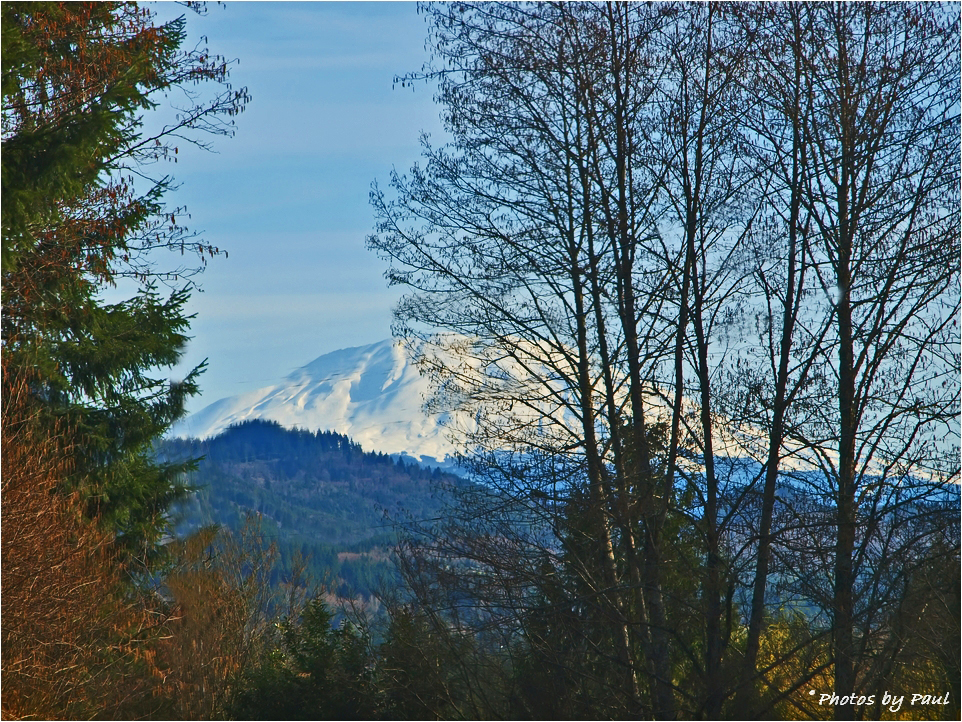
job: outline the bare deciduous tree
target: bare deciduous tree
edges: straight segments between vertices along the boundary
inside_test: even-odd
[[[456,5],[431,7],[440,95],[454,143],[440,150],[425,144],[426,166],[392,179],[396,200],[371,194],[380,225],[369,244],[391,262],[390,279],[412,289],[397,309],[398,333],[418,343],[422,367],[436,381],[435,409],[447,411],[472,467],[489,487],[446,527],[420,530],[422,543],[407,546],[411,580],[426,570],[423,601],[447,588],[446,610],[467,627],[493,625],[550,657],[544,610],[577,609],[562,626],[609,666],[578,678],[608,689],[610,714],[719,717],[733,693],[736,708],[764,716],[796,696],[802,685],[831,669],[839,697],[870,688],[895,668],[871,660],[899,658],[890,629],[910,576],[932,563],[931,546],[954,560],[958,547],[936,543],[959,516],[952,506],[957,467],[958,203],[957,21],[936,6]],[[790,622],[792,604],[811,611],[806,626]],[[786,623],[792,643],[771,643]]]

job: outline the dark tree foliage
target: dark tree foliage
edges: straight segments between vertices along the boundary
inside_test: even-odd
[[[449,489],[467,485],[460,477],[374,452],[366,452],[348,437],[330,431],[318,432],[284,428],[274,422],[253,419],[234,426],[207,441],[168,439],[157,446],[157,457],[170,464],[184,459],[201,458],[188,480],[197,492],[186,502],[175,507],[174,517],[178,536],[212,522],[233,530],[241,527],[249,513],[259,514],[265,527],[276,539],[280,558],[274,581],[280,581],[298,553],[307,559],[310,573],[344,598],[359,594],[370,599],[382,580],[395,578],[388,550],[397,542],[393,522],[436,519]]]
[[[9,3],[3,4],[2,279],[4,376],[28,378],[42,424],[60,429],[72,457],[68,486],[83,491],[90,516],[99,518],[131,556],[145,559],[156,553],[167,508],[184,491],[180,476],[185,466],[158,464],[150,454],[150,445],[182,412],[185,399],[197,392],[198,366],[180,382],[166,380],[155,369],[176,364],[186,343],[190,318],[184,310],[191,285],[189,268],[158,272],[156,250],[169,249],[195,254],[201,259],[219,252],[192,237],[178,222],[179,211],[165,208],[162,197],[171,184],[169,176],[151,179],[147,166],[177,154],[176,138],[200,143],[204,133],[232,134],[230,117],[244,109],[248,93],[229,89],[227,63],[200,48],[183,51],[185,18],[155,26],[150,11],[131,3]],[[189,101],[172,123],[152,135],[145,133],[141,116],[177,87]],[[127,301],[105,303],[101,292],[123,280],[132,293]],[[209,82],[220,88],[211,100],[202,100],[196,87]],[[161,282],[174,290],[162,293]]]
[[[375,718],[376,703],[368,642],[362,633],[346,622],[333,629],[331,612],[320,598],[308,602],[298,618],[284,620],[280,625],[280,639],[263,654],[260,662],[246,673],[228,707],[229,714],[236,719],[280,720],[362,720]]]

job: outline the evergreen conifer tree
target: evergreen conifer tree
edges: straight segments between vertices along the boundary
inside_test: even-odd
[[[178,479],[184,465],[157,463],[150,446],[182,412],[185,400],[197,391],[198,367],[177,384],[157,375],[157,368],[175,365],[185,346],[190,318],[185,309],[192,284],[189,271],[157,272],[156,251],[164,248],[199,254],[200,260],[219,251],[194,239],[162,200],[171,183],[169,176],[144,182],[146,165],[175,155],[174,137],[201,142],[199,133],[232,134],[230,117],[242,110],[249,96],[227,85],[228,64],[202,50],[183,51],[185,18],[156,26],[151,13],[133,3],[10,3],[3,3],[2,259],[4,394],[17,378],[29,381],[38,425],[57,431],[58,443],[70,451],[71,473],[66,485],[83,491],[88,513],[101,519],[133,560],[152,557],[163,532],[165,509],[184,488]],[[157,96],[176,86],[187,92],[193,104],[156,135],[145,133],[141,113],[157,105]],[[128,300],[106,303],[102,292],[123,279],[136,287]],[[194,87],[207,80],[221,86],[213,100],[202,100]]]

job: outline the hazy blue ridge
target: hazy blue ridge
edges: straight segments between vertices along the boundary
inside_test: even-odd
[[[189,482],[196,490],[189,501],[172,510],[174,536],[183,537],[210,523],[237,530],[251,513],[259,515],[263,534],[277,543],[281,559],[274,581],[282,582],[295,551],[311,557],[311,575],[337,593],[369,596],[380,579],[394,575],[389,552],[396,539],[394,522],[435,518],[444,504],[445,488],[468,483],[460,477],[398,457],[365,451],[348,437],[331,431],[318,432],[286,429],[274,421],[251,420],[236,425],[209,439],[167,439],[156,450],[161,457],[175,459],[203,457]]]

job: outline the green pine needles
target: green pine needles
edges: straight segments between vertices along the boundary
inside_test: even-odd
[[[231,117],[242,110],[249,96],[226,86],[227,64],[201,49],[183,51],[185,18],[155,26],[151,13],[133,3],[3,3],[2,273],[4,394],[17,378],[29,380],[37,423],[70,452],[70,474],[64,488],[82,491],[89,516],[101,519],[130,559],[148,562],[157,555],[169,504],[184,493],[183,472],[190,464],[160,464],[152,458],[151,445],[183,411],[185,399],[196,393],[203,363],[178,382],[168,381],[159,370],[175,365],[184,350],[191,317],[186,310],[194,272],[219,251],[188,233],[162,199],[172,180],[147,176],[148,165],[176,154],[174,136],[201,145],[204,133],[233,134]],[[176,86],[187,92],[195,105],[157,136],[144,133],[142,112],[158,105],[157,95]],[[163,272],[157,268],[163,248],[196,253],[198,268]],[[116,303],[105,302],[102,292],[122,280],[131,297]],[[212,99],[198,95],[203,81],[219,88]]]

